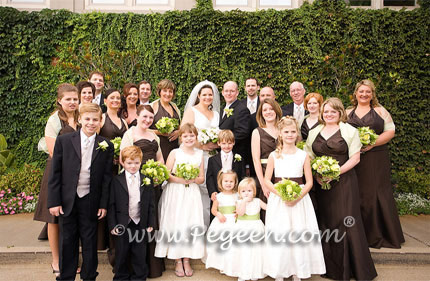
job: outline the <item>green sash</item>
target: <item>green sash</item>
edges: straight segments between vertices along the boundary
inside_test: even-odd
[[[236,219],[241,220],[259,220],[260,218],[260,214],[258,213],[254,215],[246,215],[246,214],[242,216],[238,216],[238,218]]]
[[[234,213],[236,209],[236,207],[234,206],[219,206],[218,208],[221,213],[224,214],[234,214]]]

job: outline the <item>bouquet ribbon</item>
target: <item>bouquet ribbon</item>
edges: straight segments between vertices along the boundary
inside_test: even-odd
[[[259,220],[260,218],[260,214],[258,213],[254,215],[250,215],[244,214],[243,216],[239,216],[238,215],[237,220]]]
[[[298,177],[294,178],[286,178],[286,179],[297,182],[300,185],[304,184],[303,178],[301,177]],[[274,178],[274,183],[277,183],[283,180],[283,178],[277,177]]]
[[[221,213],[224,214],[234,214],[235,210],[236,210],[236,206],[219,206],[218,208]]]

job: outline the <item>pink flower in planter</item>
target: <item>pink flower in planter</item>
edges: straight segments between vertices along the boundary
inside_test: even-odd
[[[8,193],[10,194],[11,193],[11,189],[8,189]]]
[[[0,198],[3,198],[4,197],[4,193],[0,193]]]
[[[8,214],[9,213],[8,210],[5,210],[5,214]]]
[[[10,213],[11,215],[15,214],[15,211],[11,211]]]
[[[22,205],[22,201],[19,201],[18,204],[20,207]]]
[[[23,209],[21,205],[19,208],[19,210],[22,210]]]

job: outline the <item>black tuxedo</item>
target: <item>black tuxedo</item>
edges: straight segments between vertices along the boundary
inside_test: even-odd
[[[257,101],[256,112],[250,114],[249,123],[249,134],[247,140],[246,139],[247,150],[244,156],[245,158],[245,163],[250,166],[249,167],[250,171],[250,176],[255,176],[255,171],[252,159],[251,146],[251,138],[252,132],[257,126],[258,128],[258,124],[256,120],[256,114],[260,105],[260,101],[259,97],[257,97]],[[247,98],[244,98],[241,102],[246,108],[247,106]]]
[[[231,116],[227,117],[227,113],[223,118],[223,111],[220,112],[220,121],[219,128],[223,130],[228,129],[232,131],[234,135],[235,139],[235,144],[233,150],[234,153],[239,153],[243,157],[246,163],[247,151],[247,146],[249,145],[247,142],[250,135],[249,126],[249,121],[250,113],[247,107],[241,101],[237,100],[230,105],[229,109],[233,109],[233,112]]]
[[[105,97],[106,98],[104,94],[102,93],[101,92],[100,100],[98,104],[102,110],[103,113],[106,113],[107,111],[107,107],[104,102]]]
[[[294,117],[294,103],[294,102],[281,107],[283,116],[290,116]],[[304,116],[305,116],[310,113],[306,110],[305,109]]]
[[[155,221],[155,209],[154,188],[152,184],[147,186],[142,184],[144,177],[141,173],[140,176],[141,180],[140,185],[140,220],[137,225],[132,221],[129,222],[129,194],[125,171],[119,175],[115,176],[111,182],[110,189],[110,194],[108,212],[108,222],[109,230],[114,229],[118,225],[124,226],[126,233],[120,236],[115,236],[115,275],[114,280],[120,279],[145,280],[148,274],[148,270],[146,262],[146,244],[148,240],[145,238],[141,242],[129,240],[128,231],[140,233],[138,237],[144,237],[141,235],[147,235],[145,229],[149,227],[154,227]],[[127,260],[131,253],[131,263],[133,267],[134,274],[132,277],[129,272]]]
[[[109,186],[112,176],[113,144],[99,135],[95,137],[90,168],[90,189],[88,194],[81,198],[77,197],[77,188],[81,166],[81,131],[58,136],[56,140],[52,160],[52,168],[48,185],[48,208],[62,206],[64,214],[59,216],[60,240],[60,270],[61,274],[58,280],[74,280],[78,264],[79,244],[79,238],[82,242],[83,254],[83,264],[81,274],[81,279],[95,279],[97,275],[97,219],[98,209],[107,209],[109,193]],[[104,141],[108,142],[108,148],[104,150],[98,149],[98,144]]]

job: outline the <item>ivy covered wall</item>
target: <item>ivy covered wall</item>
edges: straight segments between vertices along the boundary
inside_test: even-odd
[[[291,102],[288,92],[289,84],[296,79],[303,82],[308,92],[319,92],[326,96],[339,96],[348,106],[355,83],[368,77],[376,83],[379,102],[390,111],[396,124],[396,136],[390,144],[394,175],[411,167],[422,176],[430,172],[430,103],[430,8],[424,7],[409,11],[350,9],[341,1],[316,0],[313,4],[305,4],[299,9],[278,11],[270,10],[251,12],[234,11],[228,12],[214,11],[206,1],[198,1],[199,7],[190,11],[174,11],[161,14],[113,14],[101,13],[75,14],[65,11],[20,12],[10,8],[0,8],[0,131],[16,149],[21,162],[41,161],[46,156],[37,151],[37,141],[43,134],[45,122],[54,107],[56,85],[63,82],[75,83],[97,68],[107,73],[106,84],[119,88],[126,82],[137,82],[143,79],[151,81],[154,89],[157,82],[165,77],[173,80],[178,86],[176,101],[182,107],[194,85],[204,79],[212,80],[220,89],[226,80],[236,80],[241,86],[241,96],[245,95],[243,87],[246,78],[250,76],[258,78],[264,86],[273,86],[280,104]]]

